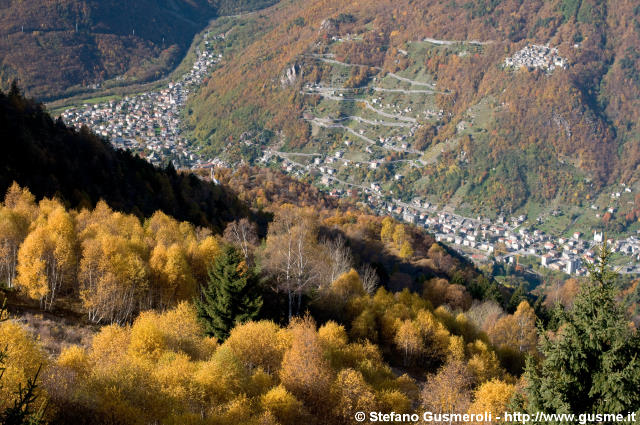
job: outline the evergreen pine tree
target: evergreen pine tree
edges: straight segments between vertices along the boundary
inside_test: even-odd
[[[516,288],[513,293],[509,300],[508,306],[508,310],[514,313],[519,304],[523,301],[528,301],[527,296],[527,285],[525,281],[521,281]]]
[[[248,321],[256,317],[262,305],[262,298],[258,291],[256,277],[252,270],[247,267],[242,254],[235,248],[227,245],[216,259],[208,272],[208,285],[203,290],[202,299],[196,299],[195,303],[198,315],[205,328],[205,332],[210,336],[214,336],[220,340],[226,339],[235,324]]]
[[[625,413],[640,410],[640,333],[631,329],[621,306],[616,302],[614,282],[616,276],[609,267],[610,252],[605,245],[600,251],[598,262],[589,267],[591,279],[579,291],[570,310],[556,312],[559,316],[559,325],[555,335],[543,334],[540,347],[544,358],[538,366],[533,359],[528,359],[525,375],[528,386],[526,390],[529,411],[537,411],[565,413]]]

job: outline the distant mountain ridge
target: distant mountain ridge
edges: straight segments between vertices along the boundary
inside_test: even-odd
[[[26,0],[1,0],[0,8],[0,81],[6,90],[13,79],[17,79],[28,94],[43,99],[59,96],[73,87],[88,86],[119,75],[145,82],[164,73],[179,61],[195,34],[203,29],[209,20],[222,13],[236,13],[272,4],[274,0],[135,0],[70,0],[48,1]]]

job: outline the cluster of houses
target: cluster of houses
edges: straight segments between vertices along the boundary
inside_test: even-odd
[[[345,34],[347,35],[339,36],[333,36],[332,35],[331,40],[335,42],[340,42],[357,41],[361,40],[364,38],[360,35],[356,34]]]
[[[525,215],[521,215],[507,219],[501,216],[494,220],[480,217],[472,218],[438,210],[436,206],[417,198],[410,203],[405,203],[398,199],[384,200],[381,186],[377,183],[362,185],[346,183],[350,188],[346,190],[333,187],[328,194],[335,197],[358,196],[363,193],[369,207],[375,212],[382,215],[390,215],[409,223],[424,227],[435,235],[436,240],[451,245],[465,255],[474,259],[483,258],[512,264],[517,263],[520,257],[537,257],[540,265],[549,269],[563,272],[572,275],[582,276],[587,274],[586,264],[594,262],[597,247],[604,241],[605,235],[600,231],[596,231],[591,234],[574,233],[569,237],[560,237],[546,234],[544,231],[527,228]],[[607,239],[608,247],[613,251],[632,258],[629,265],[621,269],[620,273],[640,273],[640,238],[636,236],[629,236],[619,240]],[[303,167],[308,170],[315,168],[322,172],[321,182],[326,185],[337,182],[345,184],[335,176],[337,171],[326,163],[331,164],[341,160],[342,152],[338,152],[332,157],[315,157],[313,163]],[[300,175],[304,174],[301,164],[285,158],[283,165],[285,171]],[[395,175],[394,179],[403,179],[402,175]]]
[[[521,215],[507,219],[501,216],[494,220],[480,217],[472,218],[438,210],[435,205],[417,198],[410,203],[405,203],[398,199],[384,200],[381,186],[377,182],[366,185],[351,184],[350,190],[333,189],[329,195],[338,197],[358,195],[362,191],[370,208],[379,214],[393,216],[399,219],[425,228],[435,235],[436,240],[453,245],[463,254],[475,259],[481,253],[480,257],[491,257],[500,262],[517,263],[520,257],[537,257],[541,266],[573,275],[582,276],[587,274],[586,263],[593,263],[596,253],[595,248],[603,243],[605,237],[602,231],[595,231],[591,234],[574,233],[569,237],[560,237],[547,234],[542,230],[529,229],[525,222],[526,217]],[[640,237],[631,235],[625,238],[616,240],[607,238],[607,245],[612,251],[630,257],[629,265],[621,269],[620,273],[640,273]],[[336,170],[322,165],[328,158],[316,157],[314,162],[322,173],[322,183],[328,185],[338,179],[334,178]],[[330,163],[340,157],[342,153],[337,153],[334,158],[328,157]],[[292,171],[292,163],[284,161],[288,171]],[[401,180],[404,176],[397,174],[393,179]]]
[[[409,203],[405,203],[398,199],[385,200],[385,194],[379,182],[357,184],[339,180],[337,167],[341,165],[358,168],[364,167],[374,169],[378,167],[381,161],[358,162],[345,159],[343,151],[337,151],[330,155],[303,154],[312,157],[311,162],[305,165],[293,160],[285,152],[269,152],[283,158],[282,165],[283,171],[300,176],[319,173],[321,184],[331,187],[329,195],[336,197],[357,196],[364,193],[368,206],[380,215],[391,215],[399,219],[425,228],[435,235],[437,241],[450,244],[464,254],[474,259],[481,257],[507,263],[517,263],[520,257],[538,257],[540,266],[574,275],[582,276],[587,274],[586,264],[594,262],[595,247],[603,242],[604,236],[602,232],[595,232],[591,235],[586,235],[576,232],[570,237],[560,237],[547,234],[542,230],[529,229],[525,222],[526,217],[522,215],[508,219],[500,217],[494,220],[479,217],[471,218],[438,210],[435,206],[418,198]],[[614,240],[608,239],[608,246],[613,251],[631,257],[634,263],[640,261],[640,238],[632,235],[624,239]],[[622,273],[640,273],[640,268],[634,264],[621,270]],[[345,190],[333,187],[335,183],[349,188]],[[396,174],[393,180],[403,180],[402,174]],[[624,190],[630,192],[630,187]]]
[[[279,152],[274,152],[270,150],[265,150],[259,162],[264,163],[268,163],[274,154],[282,159],[281,167],[283,171],[296,176],[313,175],[319,178],[320,183],[327,186],[336,181],[343,184],[349,184],[341,181],[337,177],[341,170],[358,169],[376,170],[385,163],[384,159],[374,158],[364,161],[359,161],[348,159],[343,157],[344,151],[336,151],[332,155],[308,154],[303,155],[312,157],[311,162],[306,165],[291,159],[290,156],[295,156],[295,153]],[[370,192],[378,195],[382,194],[382,188],[379,183],[373,182],[366,186],[358,185],[352,185],[362,189],[366,192]],[[392,177],[396,181],[400,181],[405,177],[401,174],[396,174]],[[399,149],[411,149],[410,144],[401,144]],[[348,140],[344,142],[347,146],[351,146],[351,141]],[[374,153],[368,146],[366,149],[368,153]],[[392,146],[387,143],[382,146]],[[345,193],[342,191],[333,193]],[[405,160],[409,162],[413,160]]]
[[[138,95],[125,97],[121,100],[92,105],[86,104],[81,107],[67,110],[61,115],[65,122],[76,127],[87,126],[98,134],[108,138],[115,147],[127,149],[138,152],[153,164],[158,165],[169,159],[179,168],[199,168],[211,163],[192,151],[182,134],[181,113],[189,95],[199,87],[212,68],[220,59],[221,55],[216,54],[210,46],[209,40],[205,40],[205,48],[198,51],[192,68],[176,82],[170,82],[167,87],[161,90],[142,93]]]
[[[558,68],[565,69],[568,65],[567,60],[559,55],[557,48],[541,45],[529,44],[512,56],[504,59],[504,67],[521,68],[526,68],[530,70],[537,69],[542,69],[551,72]]]
[[[471,256],[481,251],[498,261],[513,263],[517,262],[520,256],[528,256],[537,257],[543,267],[579,276],[587,274],[586,263],[593,263],[596,253],[594,248],[604,241],[604,232],[595,231],[587,236],[575,231],[571,237],[560,237],[549,235],[542,231],[528,229],[524,224],[526,217],[522,215],[506,220],[503,216],[493,220],[479,217],[475,219],[436,210],[431,204],[415,199],[410,205],[397,200],[387,203],[386,211],[407,222],[423,226],[432,232],[437,240],[455,245],[464,253]],[[640,238],[633,236],[618,240],[608,239],[608,246],[613,251],[631,257],[634,263],[640,260]],[[624,268],[621,273],[639,273],[640,268],[634,264]]]

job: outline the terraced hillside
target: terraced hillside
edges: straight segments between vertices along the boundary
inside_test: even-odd
[[[304,67],[321,66],[322,78],[317,82],[304,84],[301,91],[307,98],[303,119],[311,125],[311,138],[298,153],[293,146],[286,152],[278,151],[278,156],[289,162],[295,159],[302,165],[309,165],[320,173],[320,179],[326,184],[343,182],[343,186],[351,186],[376,193],[399,194],[416,189],[420,179],[420,170],[438,163],[441,155],[458,147],[459,138],[452,138],[448,144],[429,145],[423,136],[424,128],[437,126],[445,117],[445,111],[438,107],[436,95],[450,95],[439,90],[432,75],[416,63],[403,70],[388,72],[379,67],[341,61],[335,58],[344,39],[339,38],[327,46],[325,53],[316,53],[306,56]],[[407,59],[422,55],[427,51],[454,48],[460,52],[477,51],[478,46],[462,43],[449,47],[428,41],[410,42],[407,50],[400,53]],[[362,80],[354,84],[359,75],[363,75]],[[305,154],[307,161],[298,159]]]
[[[285,2],[267,12],[272,27],[226,62],[191,103],[190,123],[193,139],[217,155],[254,160],[288,156],[292,171],[316,160],[309,156],[331,156],[340,151],[351,163],[331,162],[332,174],[319,173],[365,187],[379,183],[383,194],[402,197],[423,196],[471,213],[490,211],[516,212],[542,205],[581,205],[586,207],[608,187],[621,182],[633,185],[639,177],[640,141],[638,129],[640,82],[639,57],[634,47],[640,40],[637,16],[640,12],[631,2],[583,1],[470,1],[466,3],[425,1],[363,1],[356,4],[335,1]],[[632,205],[620,218],[620,226],[628,226],[627,213],[637,209]],[[301,173],[320,176],[304,168]]]

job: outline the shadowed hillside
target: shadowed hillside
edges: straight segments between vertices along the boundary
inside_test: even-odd
[[[28,187],[38,198],[57,196],[72,206],[90,206],[102,199],[119,210],[134,213],[139,216],[150,216],[155,210],[160,210],[180,220],[188,220],[198,225],[207,226],[220,230],[225,223],[243,215],[244,208],[232,193],[225,188],[207,183],[190,174],[178,174],[171,166],[165,170],[157,168],[127,151],[116,150],[106,141],[85,129],[79,131],[65,126],[60,120],[55,121],[37,104],[21,97],[15,90],[7,95],[0,93],[0,124],[4,134],[0,142],[0,192],[6,191],[13,181]]]

